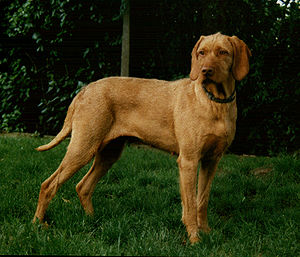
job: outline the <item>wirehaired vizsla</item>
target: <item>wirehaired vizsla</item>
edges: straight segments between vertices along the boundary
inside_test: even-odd
[[[97,182],[120,157],[127,136],[136,137],[148,144],[161,149],[179,154],[177,161],[180,173],[180,190],[182,202],[182,220],[185,225],[191,243],[196,243],[199,239],[197,234],[199,230],[210,232],[207,219],[207,208],[211,184],[221,157],[234,139],[237,113],[236,101],[235,80],[240,81],[246,76],[249,70],[249,59],[251,53],[246,44],[235,36],[231,37],[218,33],[210,36],[201,36],[192,51],[192,57],[191,70],[189,78],[170,82],[161,80],[119,77],[105,78],[92,83],[82,89],[73,100],[69,107],[62,130],[58,134],[50,143],[37,148],[38,151],[44,151],[52,148],[57,145],[71,133],[71,139],[66,153],[57,170],[46,180],[42,183],[37,207],[33,222],[37,219],[42,222],[48,205],[61,185],[95,157],[92,167],[78,184],[76,188],[80,201],[87,214],[93,214],[93,208],[91,198]],[[197,174],[199,162],[201,164],[199,172],[197,186]]]

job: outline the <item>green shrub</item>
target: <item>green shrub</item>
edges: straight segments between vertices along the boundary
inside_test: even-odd
[[[296,25],[300,23],[299,6],[297,1],[282,1],[280,6],[277,0],[263,1],[236,0],[214,1],[194,0],[180,1],[156,0],[154,1],[131,1],[131,40],[130,75],[138,77],[151,77],[163,79],[174,79],[188,76],[190,68],[190,51],[200,35],[214,33],[218,31],[230,35],[236,35],[247,43],[252,52],[250,72],[244,81],[237,84],[238,117],[236,138],[231,148],[235,153],[275,154],[279,152],[292,152],[298,150],[300,144],[299,137],[300,120],[298,116],[300,91],[299,86],[299,65],[300,33]],[[0,104],[1,131],[15,131],[38,132],[42,134],[56,134],[62,125],[68,105],[83,85],[101,78],[119,74],[120,68],[122,21],[122,1],[73,1],[63,0],[37,1],[5,0],[0,18],[1,27],[0,66],[3,70],[0,76]]]

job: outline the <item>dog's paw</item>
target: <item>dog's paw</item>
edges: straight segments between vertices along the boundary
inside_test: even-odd
[[[201,241],[200,240],[200,239],[197,233],[195,234],[194,234],[189,237],[189,242],[190,240],[191,245],[193,245]]]
[[[210,233],[211,229],[208,225],[204,226],[199,226],[199,230],[202,232],[207,234]]]

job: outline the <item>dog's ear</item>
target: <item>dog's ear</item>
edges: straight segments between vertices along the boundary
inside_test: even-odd
[[[228,39],[232,45],[233,49],[233,63],[232,70],[234,78],[239,81],[241,80],[248,74],[249,70],[249,57],[251,56],[251,52],[246,44],[236,36],[231,36],[233,37],[228,37]]]
[[[198,55],[197,51],[199,46],[201,42],[204,38],[202,35],[195,45],[193,49],[191,54],[192,56],[191,64],[190,79],[192,80],[196,80],[198,78],[200,71],[200,66],[198,60]]]

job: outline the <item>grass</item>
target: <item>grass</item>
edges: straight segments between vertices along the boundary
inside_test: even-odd
[[[300,160],[295,157],[285,155],[274,158],[227,155],[221,161],[217,175],[213,183],[208,213],[210,225],[213,229],[209,235],[201,235],[203,241],[193,246],[188,243],[185,229],[181,222],[181,206],[176,158],[159,151],[127,146],[121,158],[100,182],[96,188],[93,199],[95,214],[93,218],[87,217],[80,204],[74,187],[84,175],[89,167],[85,167],[66,183],[62,187],[50,204],[45,218],[49,225],[47,229],[40,225],[31,223],[35,210],[41,183],[55,171],[64,154],[68,141],[47,152],[37,153],[34,148],[49,141],[49,139],[19,136],[0,135],[0,254],[33,255],[138,255],[165,256],[300,256],[299,236],[300,210],[299,206],[300,194]]]

